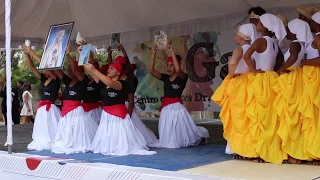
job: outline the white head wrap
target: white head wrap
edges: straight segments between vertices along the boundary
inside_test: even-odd
[[[313,19],[316,23],[320,24],[320,12],[315,13],[312,17],[312,21]]]
[[[236,34],[241,37],[248,41],[250,41],[251,44],[257,39],[260,37],[256,29],[256,26],[254,24],[248,23],[250,24],[244,24],[240,26],[236,29]]]
[[[282,41],[287,34],[286,30],[281,19],[272,14],[267,13],[260,16],[260,20],[263,25],[270,31],[274,33],[275,33],[276,38],[280,41],[278,42]]]
[[[313,40],[313,36],[311,32],[310,27],[308,23],[302,20],[298,19],[294,19],[288,23],[288,27],[291,33],[295,34],[298,40],[305,43],[305,45],[306,45]]]

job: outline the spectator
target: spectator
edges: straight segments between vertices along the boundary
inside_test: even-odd
[[[26,82],[23,86],[23,89],[24,91],[22,95],[23,99],[23,106],[20,114],[23,118],[23,123],[21,124],[29,124],[31,121],[31,117],[33,116],[32,99],[33,98],[30,92],[28,91],[31,91],[31,85],[27,83]]]

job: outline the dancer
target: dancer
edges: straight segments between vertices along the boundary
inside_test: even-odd
[[[298,18],[306,22],[311,26],[312,19],[312,15],[315,13],[320,11],[320,7],[302,7],[299,5],[297,6],[295,6],[296,12],[297,12],[299,16]]]
[[[306,141],[305,135],[310,134],[309,129],[303,129],[303,119],[301,118],[301,114],[298,110],[299,105],[305,102],[301,102],[301,96],[303,92],[303,74],[301,66],[301,62],[305,57],[306,50],[305,46],[311,41],[313,37],[308,23],[299,19],[294,19],[288,23],[287,32],[287,39],[292,41],[288,50],[285,55],[285,64],[279,69],[278,74],[280,75],[278,78],[277,92],[279,92],[274,102],[274,108],[278,114],[280,123],[278,133],[282,141],[282,150],[289,155],[287,163],[297,164],[301,164],[301,160],[309,160],[310,158],[305,151]]]
[[[260,16],[266,13],[266,11],[262,8],[258,6],[259,7],[253,7],[248,11],[249,17],[250,24],[251,23],[255,25],[258,25],[256,24],[260,21],[259,18]]]
[[[306,148],[309,155],[316,160],[309,162],[309,164],[320,165],[320,143],[320,122],[319,118],[320,104],[320,95],[319,91],[320,83],[320,56],[319,58],[320,50],[320,12],[316,12],[312,17],[311,28],[312,32],[316,34],[314,39],[309,43],[307,45],[306,51],[307,55],[306,59],[301,61],[303,68],[303,78],[304,84],[303,99],[300,101],[304,102],[304,106],[298,109],[304,117],[303,121],[303,125],[305,129],[309,129],[310,133],[307,138],[307,146]]]
[[[197,127],[190,115],[184,106],[182,105],[181,96],[187,82],[188,78],[187,74],[182,71],[180,67],[180,63],[177,58],[171,46],[168,46],[167,49],[172,57],[168,58],[167,63],[168,71],[169,75],[167,74],[163,74],[154,69],[155,63],[155,59],[157,51],[157,45],[155,44],[153,48],[153,52],[149,66],[149,73],[156,78],[164,82],[164,99],[161,108],[159,123],[159,138],[161,147],[170,148],[178,148],[192,146],[196,146],[200,144],[204,139],[209,137],[209,133],[205,128],[201,127]]]
[[[61,113],[58,107],[54,103],[58,92],[60,88],[60,80],[53,71],[44,71],[44,73],[40,73],[35,66],[32,60],[30,54],[36,61],[40,61],[40,57],[37,56],[30,48],[31,47],[24,46],[24,50],[26,54],[27,62],[29,68],[38,79],[40,79],[41,84],[40,91],[40,102],[39,102],[34,124],[32,137],[33,141],[26,147],[30,150],[42,151],[43,150],[50,150],[54,142],[58,125],[58,123]]]
[[[120,44],[118,49],[121,51],[124,56],[118,56],[115,60],[115,62],[119,62],[124,68],[124,70],[123,75],[119,78],[125,82],[127,88],[126,101],[125,103],[128,110],[128,112],[134,125],[140,132],[144,138],[148,147],[157,147],[159,143],[158,140],[155,135],[150,129],[146,127],[144,123],[143,123],[135,110],[134,103],[134,95],[136,91],[138,84],[138,80],[136,76],[134,74],[134,65],[130,63],[129,59],[125,50],[122,44]]]
[[[148,148],[144,139],[138,130],[133,124],[131,120],[127,110],[125,106],[125,97],[127,93],[125,86],[125,82],[120,79],[123,69],[120,63],[114,63],[109,65],[109,69],[106,77],[101,73],[90,64],[85,65],[86,70],[95,81],[102,87],[101,94],[104,106],[99,126],[96,134],[92,143],[92,151],[95,153],[100,153],[106,155],[127,155],[131,154],[148,155],[157,154],[153,151],[148,151]]]
[[[63,92],[63,99],[62,112],[61,117],[59,121],[58,128],[54,144],[52,148],[52,152],[58,154],[63,153],[68,154],[79,153],[83,153],[90,150],[92,141],[96,132],[98,125],[94,119],[90,115],[86,114],[81,105],[81,101],[85,95],[85,91],[87,86],[87,82],[83,80],[79,80],[83,75],[83,68],[78,66],[74,60],[68,58],[69,62],[68,72],[68,76],[64,74],[61,70],[55,70],[57,76],[66,86]]]
[[[248,77],[249,68],[245,62],[243,56],[253,42],[259,37],[254,24],[245,24],[238,27],[235,32],[235,41],[238,46],[233,52],[232,56],[228,64],[229,75],[224,80],[212,96],[212,100],[222,107],[220,114],[220,116],[224,129],[224,137],[228,142],[226,150],[226,153],[232,151],[236,153],[233,159],[238,159],[257,158],[259,156],[254,147],[252,135],[249,128],[250,119],[247,115],[246,110],[247,95]],[[231,150],[228,149],[229,146]]]
[[[95,120],[98,125],[101,117],[102,110],[99,103],[100,97],[100,90],[101,90],[98,85],[92,78],[92,77],[88,75],[88,76],[83,73],[83,71],[82,67],[79,67],[74,69],[74,73],[75,73],[79,81],[83,81],[83,83],[87,85],[86,86],[85,94],[82,98],[82,106],[84,111]],[[70,48],[68,45],[66,49],[67,51],[66,55],[70,63],[70,61],[71,61],[76,64],[77,64],[71,56],[70,53]],[[95,66],[96,67],[97,67],[97,63],[95,63],[92,55],[90,53],[89,58],[89,62]],[[78,53],[79,55],[80,53],[83,45],[79,45],[77,49]],[[85,45],[87,43],[81,42]]]
[[[287,159],[287,155],[281,149],[281,140],[277,132],[279,126],[279,122],[277,114],[273,107],[273,101],[277,95],[273,88],[277,83],[277,73],[273,71],[277,63],[280,64],[283,62],[283,57],[278,45],[272,37],[273,33],[280,42],[286,35],[286,31],[281,20],[274,15],[266,13],[260,17],[260,21],[257,25],[257,30],[261,33],[263,37],[256,40],[245,53],[243,57],[250,70],[255,76],[252,75],[248,87],[247,114],[250,119],[250,130],[253,134],[253,140],[257,154],[259,154],[260,158],[256,159],[255,162],[262,162],[267,161],[276,164],[281,164],[284,159]],[[256,52],[255,60],[256,62],[256,68],[253,64],[252,55]]]

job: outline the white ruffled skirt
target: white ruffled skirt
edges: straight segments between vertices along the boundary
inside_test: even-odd
[[[99,108],[96,108],[86,113],[93,118],[96,122],[98,125],[100,122],[102,112],[102,108],[101,107],[97,107]]]
[[[196,125],[188,112],[184,106],[180,103],[176,103],[165,106],[161,111],[159,122],[159,134],[160,146],[166,148],[178,148],[192,146],[197,146],[201,142],[202,138],[208,138],[209,136],[208,130],[203,127],[197,126]]]
[[[112,155],[121,156],[133,154],[142,155],[152,155],[157,153],[154,151],[148,151],[147,143],[138,130],[133,124],[128,114],[125,119],[120,118],[103,111],[98,129],[92,144],[92,151],[95,153],[100,153],[104,155]]]
[[[79,107],[71,111],[61,118],[59,122],[58,127],[57,133],[55,138],[55,142],[52,148],[53,153],[61,154],[65,154],[84,153],[90,150],[92,142],[98,127],[98,125],[94,119],[86,113],[80,105]]]
[[[58,125],[59,120],[61,115],[61,112],[59,108],[53,104],[51,104],[49,111],[46,111],[46,106],[43,106],[38,109],[36,115],[34,123],[33,130],[32,139],[34,140],[26,147],[30,150],[42,151],[45,150],[51,150],[51,148],[54,142]]]
[[[159,141],[156,137],[154,133],[148,128],[145,125],[141,120],[137,113],[136,112],[134,108],[131,118],[131,120],[134,125],[139,131],[147,143],[147,146],[150,147],[158,147],[159,145]],[[128,102],[125,102],[127,109],[128,107]]]

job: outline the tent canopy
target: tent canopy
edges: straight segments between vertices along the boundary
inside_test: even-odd
[[[225,0],[44,0],[12,0],[12,11],[11,15],[12,33],[12,41],[22,41],[26,38],[43,40],[47,36],[48,30],[51,25],[74,21],[75,23],[73,34],[71,39],[75,39],[76,32],[81,32],[82,36],[88,39],[111,34],[111,32],[124,32],[187,21],[208,17],[215,16],[225,15],[242,12],[245,16],[248,9],[255,6],[260,6],[266,9],[289,6],[293,6],[299,4],[303,5],[315,3],[319,3],[319,0]],[[4,21],[5,9],[4,0],[0,1],[0,35],[0,41],[4,41],[5,31],[5,25]]]

